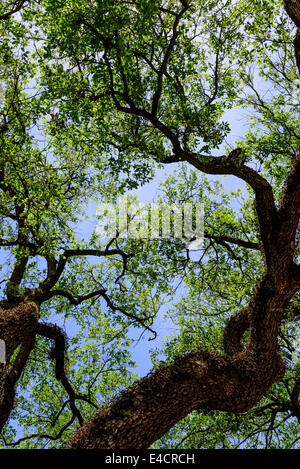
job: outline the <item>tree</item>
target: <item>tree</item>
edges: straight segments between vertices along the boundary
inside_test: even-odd
[[[2,106],[0,187],[1,193],[1,246],[9,252],[9,262],[3,265],[0,338],[6,342],[6,364],[1,365],[0,423],[4,444],[11,444],[15,429],[7,423],[10,417],[38,431],[21,439],[22,445],[38,445],[41,439],[65,442],[69,448],[145,449],[161,438],[160,444],[199,445],[204,447],[234,445],[234,437],[259,444],[259,427],[265,429],[265,446],[271,445],[280,412],[299,421],[299,368],[288,361],[294,349],[290,339],[298,332],[296,319],[299,312],[299,215],[300,197],[299,106],[295,93],[300,67],[300,3],[292,0],[224,1],[183,0],[124,2],[70,0],[66,2],[41,0],[4,4],[1,13],[1,76],[6,88]],[[155,167],[181,162],[181,172],[165,181],[165,196],[168,201],[202,200],[206,203],[205,242],[201,258],[193,262],[183,241],[120,240],[118,236],[103,246],[94,234],[87,240],[75,234],[84,206],[96,193],[103,202],[150,179]],[[154,352],[154,368],[148,376],[137,380],[131,372],[129,328],[133,325],[154,334],[153,321],[164,295],[172,295],[177,278],[184,283],[186,296],[172,306],[181,333],[165,345],[166,362],[159,363]],[[250,114],[250,124],[243,138],[230,148],[225,142],[231,128],[224,115],[235,107]],[[219,185],[205,179],[202,173],[219,176],[232,175],[246,183],[248,196],[239,193],[227,195]],[[80,331],[72,337],[67,359],[67,337],[56,322],[73,320]],[[199,418],[203,423],[202,442],[196,438]],[[284,442],[286,428],[282,425],[279,443]],[[232,205],[235,197],[241,199],[241,208]],[[214,432],[212,421],[222,430]],[[51,340],[55,346],[47,352]],[[195,168],[190,174],[186,165]]]

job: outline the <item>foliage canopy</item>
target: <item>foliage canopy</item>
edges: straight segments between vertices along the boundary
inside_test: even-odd
[[[300,108],[299,86],[300,60],[300,0],[150,0],[63,0],[0,1],[0,213],[1,279],[0,338],[6,342],[7,364],[0,364],[0,407],[1,447],[36,448],[149,448],[295,448],[299,446],[300,404],[300,367],[297,356],[299,306]],[[99,239],[94,229],[87,229],[86,216],[101,202],[116,202],[118,196],[147,183],[164,167],[173,169],[162,183],[160,201],[181,206],[184,202],[205,203],[204,244],[197,253],[190,253],[183,240]],[[140,334],[152,340],[152,372],[141,380],[134,372],[133,343]],[[162,346],[154,325],[164,310],[175,331]],[[232,191],[233,177],[238,178],[241,187]]]

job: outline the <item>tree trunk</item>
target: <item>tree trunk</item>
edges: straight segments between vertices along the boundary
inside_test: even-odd
[[[278,331],[288,300],[297,290],[296,284],[291,280],[283,285],[274,285],[269,277],[265,276],[258,286],[247,308],[228,323],[224,335],[225,347],[227,351],[224,355],[201,350],[194,353],[189,353],[177,359],[170,365],[163,365],[122,393],[112,404],[97,411],[94,417],[77,430],[68,443],[68,448],[79,449],[146,449],[189,413],[199,408],[203,410],[216,410],[232,412],[246,412],[264,396],[271,385],[284,375],[284,364],[278,352]],[[245,347],[242,343],[242,337],[246,328],[246,323],[251,331],[249,342]]]
[[[6,364],[1,364],[0,371],[0,431],[3,427],[8,419],[14,404],[15,390],[15,386],[25,366],[28,356],[34,345],[34,339],[36,326],[38,321],[39,313],[37,305],[33,302],[26,302],[15,306],[2,303],[2,307],[0,307],[0,339],[5,342],[6,356]],[[16,353],[16,357],[12,356]]]

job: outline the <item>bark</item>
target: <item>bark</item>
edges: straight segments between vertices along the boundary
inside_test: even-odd
[[[146,449],[189,413],[199,408],[203,410],[217,410],[237,413],[247,411],[264,396],[272,384],[279,380],[284,374],[284,363],[279,353],[278,344],[279,328],[289,301],[300,288],[300,269],[293,261],[296,233],[299,222],[300,192],[300,151],[294,156],[292,168],[287,177],[279,209],[275,207],[272,189],[267,181],[250,168],[243,165],[233,168],[232,162],[219,157],[206,164],[179,150],[179,154],[197,168],[209,174],[230,172],[242,178],[253,188],[256,198],[256,208],[260,229],[260,235],[265,257],[266,272],[255,290],[247,308],[242,310],[228,322],[224,332],[224,354],[218,354],[203,350],[180,357],[169,365],[163,365],[122,393],[115,401],[101,409],[78,430],[74,434],[68,443],[68,447],[74,449]],[[249,342],[243,346],[243,336],[246,330],[250,330]]]
[[[266,275],[258,286],[247,309],[227,324],[225,338],[227,353],[222,355],[203,350],[180,357],[169,365],[163,365],[122,393],[112,404],[101,409],[74,434],[68,444],[69,449],[146,449],[190,412],[199,408],[203,410],[218,410],[232,412],[245,412],[263,397],[271,385],[284,375],[284,364],[279,353],[277,340],[279,327],[289,298],[298,288],[295,282],[287,277],[284,285],[272,285],[272,278]],[[243,347],[241,339],[248,325],[252,328],[248,345]]]
[[[0,20],[8,20],[16,13],[20,11],[26,2],[26,0],[19,0],[21,1],[14,2],[11,10],[4,14],[0,15]]]
[[[39,315],[38,308],[34,302],[28,302],[17,305],[2,304],[0,308],[0,339],[5,341],[6,349],[6,363],[0,367],[0,429],[2,429],[8,419],[14,404],[15,390],[15,386],[25,366],[30,352],[34,346],[34,341],[35,331]],[[17,352],[15,357],[12,355]]]
[[[278,348],[278,338],[279,328],[289,301],[300,287],[300,268],[293,263],[296,231],[299,223],[300,189],[300,152],[295,156],[292,169],[287,178],[279,209],[276,209],[272,189],[267,181],[250,168],[224,157],[205,159],[182,150],[179,143],[158,120],[156,115],[142,115],[168,137],[173,145],[174,156],[171,162],[182,160],[186,161],[207,174],[233,174],[247,182],[255,192],[257,213],[262,246],[265,258],[266,272],[253,294],[248,306],[236,314],[227,324],[224,331],[224,355],[202,350],[182,356],[169,365],[163,365],[122,393],[115,401],[101,409],[74,434],[68,443],[68,448],[79,449],[145,449],[162,436],[179,421],[195,409],[235,412],[245,412],[261,399],[266,393],[271,385],[284,375],[284,363],[280,356]],[[300,32],[300,0],[285,0],[286,11],[298,28],[294,42],[296,62],[300,72]],[[247,344],[243,345],[243,334],[250,329],[250,337]],[[129,110],[122,107],[123,112],[142,113],[136,109]]]
[[[284,4],[285,8],[286,11],[297,27],[298,28],[300,28],[300,1],[298,0],[284,0]]]
[[[180,420],[194,410],[219,410],[237,413],[247,411],[265,395],[271,385],[280,379],[284,373],[284,363],[279,354],[278,339],[279,328],[289,301],[300,287],[300,268],[293,263],[294,241],[299,220],[300,192],[299,178],[300,162],[300,152],[294,158],[292,169],[287,178],[280,206],[274,217],[275,222],[269,226],[269,233],[261,231],[263,243],[268,249],[266,257],[266,272],[257,286],[247,307],[242,310],[229,320],[224,331],[224,354],[216,354],[202,349],[178,358],[171,365],[164,364],[123,392],[115,401],[101,409],[74,434],[68,443],[68,448],[79,449],[145,449],[162,436]],[[265,210],[273,210],[273,205],[270,200],[259,208],[262,218]],[[243,344],[243,337],[246,330],[250,330],[250,337],[247,344]]]
[[[298,28],[296,34],[296,36],[294,40],[294,48],[296,63],[300,74],[300,0],[286,0],[284,1],[285,9],[286,11],[297,27]]]

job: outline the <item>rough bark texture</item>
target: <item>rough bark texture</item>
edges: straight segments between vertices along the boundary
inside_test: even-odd
[[[5,424],[13,407],[15,394],[15,386],[26,363],[28,356],[34,345],[34,338],[36,326],[38,321],[39,313],[37,305],[33,302],[26,302],[15,306],[7,304],[2,304],[3,307],[0,307],[0,339],[4,340],[6,347],[6,363],[0,368],[0,429]],[[19,349],[13,360],[12,357],[19,347]]]
[[[269,280],[266,276],[260,283],[250,303],[248,311],[252,324],[251,337],[247,347],[241,347],[241,337],[246,329],[244,316],[238,329],[238,320],[228,323],[226,333],[226,346],[229,353],[223,355],[202,351],[188,354],[177,359],[169,366],[163,365],[122,393],[116,401],[111,405],[97,411],[95,417],[84,424],[73,436],[69,443],[69,448],[146,449],[181,419],[199,407],[204,410],[220,410],[234,412],[245,412],[263,397],[271,385],[284,375],[284,364],[278,352],[277,338],[279,325],[286,306],[287,299],[296,289],[295,284],[292,290],[290,285],[277,286],[271,295],[269,288]]]
[[[295,55],[297,66],[300,74],[300,1],[298,0],[285,0],[284,3],[286,11],[290,17],[294,22],[298,29],[297,30],[296,37],[294,41]]]
[[[299,223],[300,205],[300,152],[293,158],[293,166],[287,177],[279,209],[276,208],[271,187],[266,180],[250,168],[220,157],[204,162],[198,161],[197,156],[184,151],[174,142],[174,162],[179,158],[186,161],[207,174],[234,174],[247,182],[255,192],[257,213],[266,267],[266,271],[253,294],[248,306],[239,312],[227,323],[224,333],[224,354],[217,354],[202,350],[182,356],[169,365],[163,365],[122,393],[114,402],[97,411],[96,415],[75,432],[68,444],[69,449],[145,449],[162,436],[179,421],[193,410],[200,408],[204,410],[219,410],[233,412],[245,412],[261,399],[273,383],[279,380],[284,374],[284,363],[280,356],[278,346],[278,333],[288,302],[300,287],[300,267],[293,262],[296,232]],[[299,3],[292,0],[286,6],[297,26],[300,20]],[[249,329],[251,335],[247,344],[243,346],[242,339],[244,334]]]

